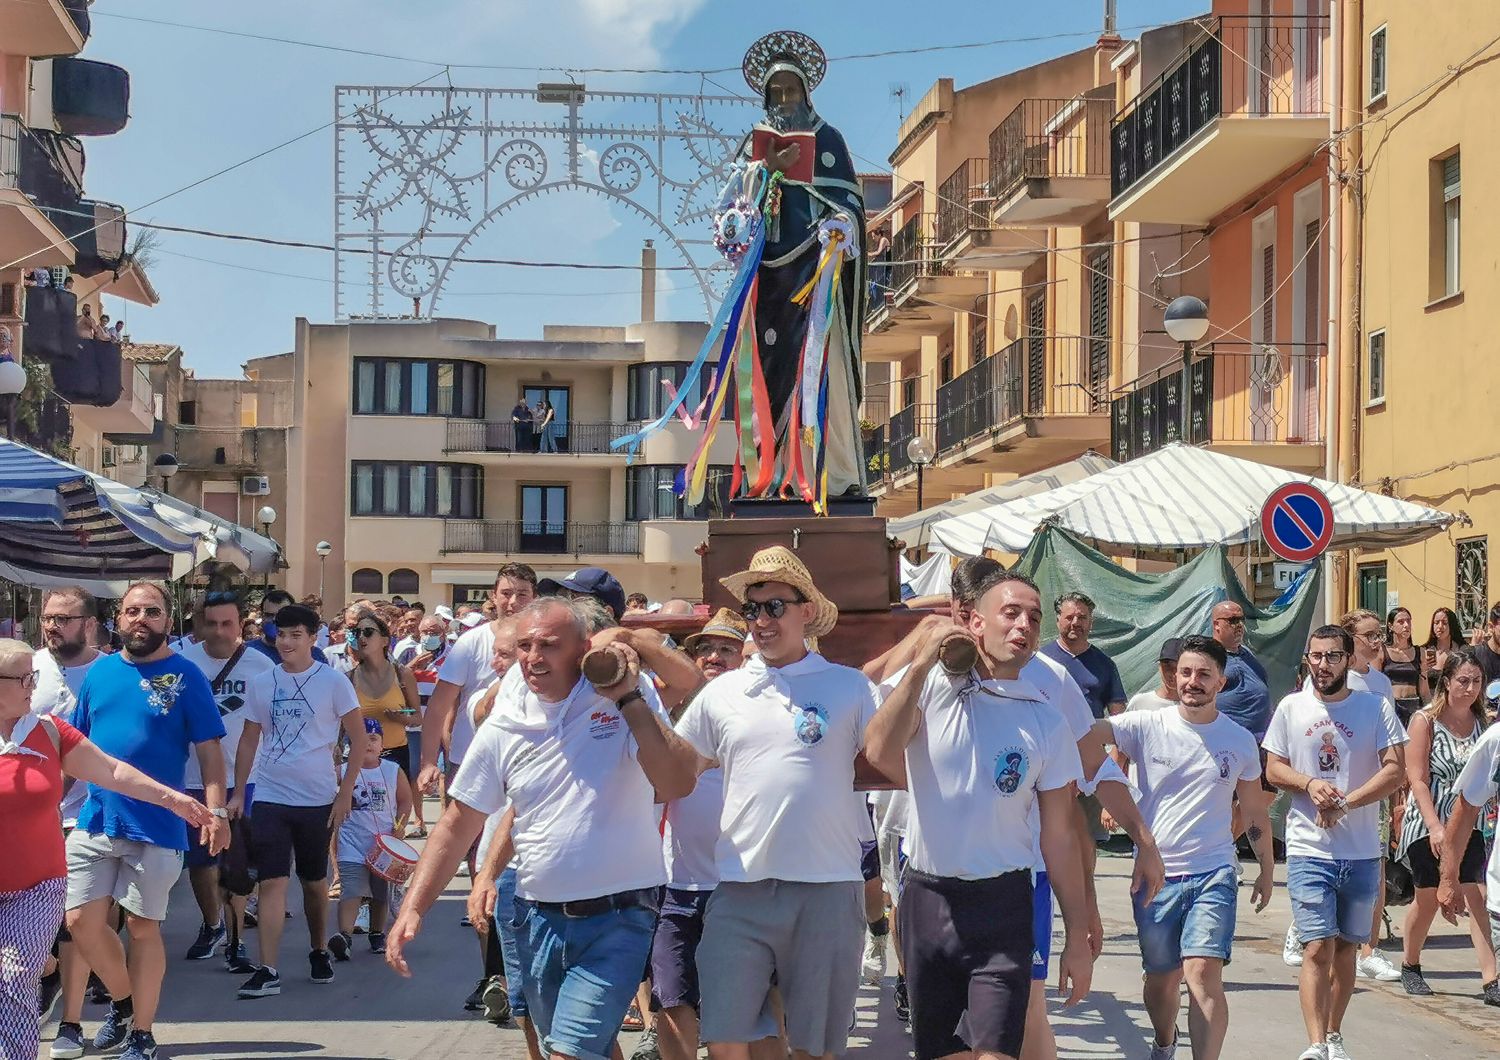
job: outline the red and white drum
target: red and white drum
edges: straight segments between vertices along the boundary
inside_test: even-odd
[[[419,857],[418,851],[408,843],[392,835],[382,834],[376,836],[364,862],[372,874],[394,885],[403,885],[408,882],[413,873]]]

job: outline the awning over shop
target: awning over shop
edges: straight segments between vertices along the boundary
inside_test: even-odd
[[[1414,543],[1441,532],[1458,519],[1455,515],[1391,497],[1195,447],[1172,444],[1150,454],[1055,489],[943,520],[932,525],[930,549],[963,556],[977,555],[988,549],[1020,553],[1040,526],[1050,522],[1083,539],[1118,548],[1171,549],[1246,544],[1260,539],[1260,510],[1274,488],[1293,481],[1312,482],[1328,496],[1334,513],[1334,534],[1330,548],[1385,547]]]

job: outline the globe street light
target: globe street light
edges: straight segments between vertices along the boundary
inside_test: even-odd
[[[932,442],[922,436],[915,436],[908,442],[906,452],[908,459],[917,468],[917,511],[923,510],[923,478],[925,467],[935,459],[935,449]]]
[[[265,505],[258,510],[257,519],[263,527],[265,536],[274,543],[274,539],[271,534],[271,527],[277,519],[277,511],[269,505]],[[269,582],[270,566],[268,566],[265,575],[263,591],[269,591]]]
[[[1182,378],[1180,397],[1181,415],[1179,441],[1189,443],[1190,407],[1189,396],[1190,380],[1189,376],[1193,353],[1192,345],[1203,338],[1209,328],[1208,309],[1202,299],[1189,295],[1176,297],[1164,311],[1164,327],[1169,337],[1183,345]]]
[[[170,480],[179,471],[179,463],[172,453],[163,453],[153,460],[153,473],[162,479],[162,492],[170,497]]]
[[[324,594],[325,576],[324,576],[326,560],[331,553],[333,548],[332,544],[325,540],[321,540],[316,544],[315,549],[320,561],[319,597],[322,598]]]

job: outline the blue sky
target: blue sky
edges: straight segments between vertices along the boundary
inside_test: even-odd
[[[1076,32],[1062,39],[834,62],[815,100],[821,114],[842,130],[862,170],[884,169],[902,113],[937,79],[949,75],[960,87],[1087,45],[1101,27],[1103,0],[1052,0],[1044,5],[1003,0],[926,4],[886,2],[807,4],[791,16],[718,0],[425,0],[257,0],[255,4],[208,5],[190,0],[112,0],[94,7],[93,36],[83,55],[124,65],[132,75],[131,121],[121,134],[87,142],[89,196],[136,208],[332,120],[334,86],[341,84],[409,85],[442,70],[437,65],[331,52],[134,21],[138,18],[213,27],[450,63],[693,68],[737,67],[746,46],[766,30],[791,27],[811,34],[833,55]],[[124,315],[134,341],[178,343],[199,375],[236,375],[244,359],[291,349],[294,318],[333,319],[332,254],[165,234],[151,274],[163,302],[151,309],[110,299],[105,311]],[[137,219],[318,243],[333,242],[333,132],[328,128],[134,214]],[[639,316],[636,274],[472,266],[448,288],[482,293],[446,298],[441,311],[493,322],[503,337],[536,337],[544,323],[627,323]],[[476,256],[634,263],[646,228],[599,200],[555,196],[489,230]],[[1207,0],[1119,0],[1122,32],[1206,11]],[[588,75],[578,77],[590,87],[668,92],[698,90],[697,75]],[[453,70],[455,86],[522,87],[562,79],[556,72]],[[694,292],[663,295],[658,312],[663,318],[700,319],[703,307]],[[738,72],[714,76],[728,89],[745,90]],[[891,91],[906,86],[904,105]]]

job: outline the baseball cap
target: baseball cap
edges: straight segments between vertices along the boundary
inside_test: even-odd
[[[476,612],[470,612],[463,617],[460,621],[463,626],[470,629],[482,624],[487,620],[482,613]]]
[[[383,727],[380,721],[375,718],[366,718],[364,721],[364,729],[367,734],[383,735]]]
[[[575,571],[561,579],[545,578],[538,581],[537,590],[540,595],[558,595],[563,590],[596,598],[611,611],[616,621],[620,621],[625,609],[625,593],[619,581],[609,571],[596,567],[586,567]]]
[[[436,616],[448,621],[453,620],[453,612],[447,605],[438,605],[433,612]]]
[[[1158,659],[1159,662],[1176,662],[1181,654],[1182,646],[1182,638],[1173,637],[1164,641],[1161,647]]]

